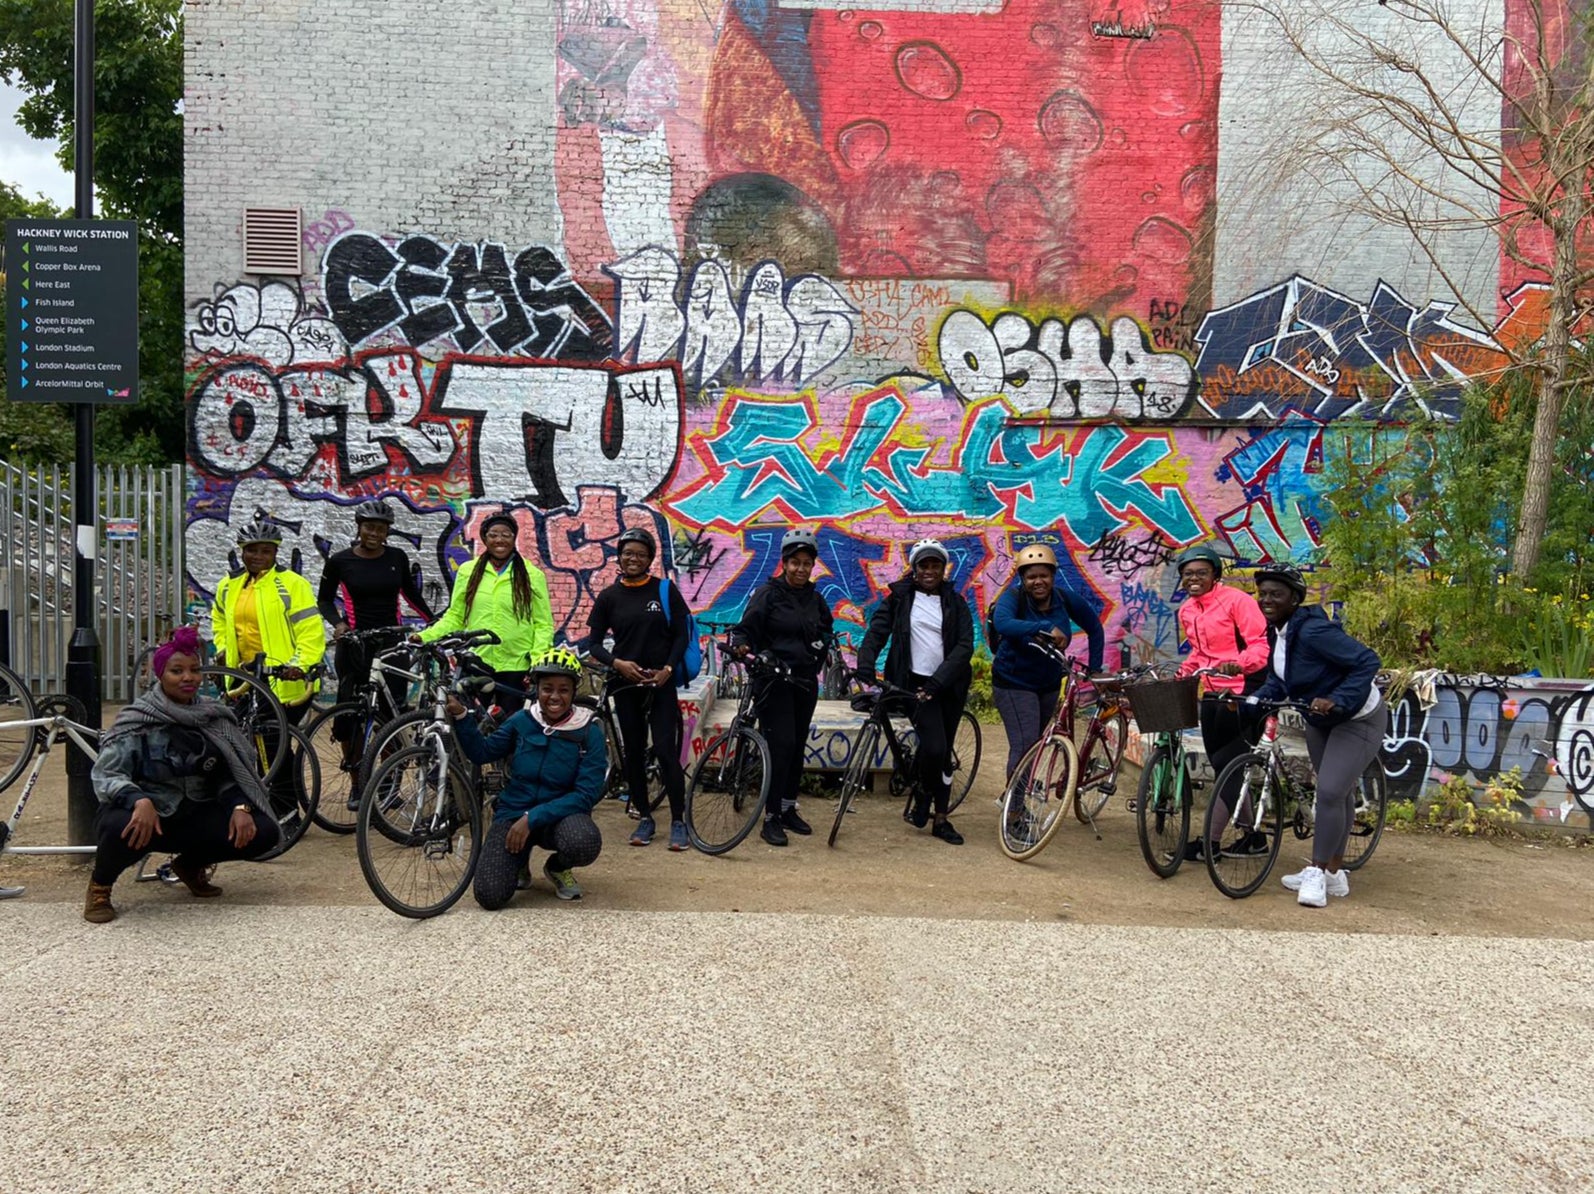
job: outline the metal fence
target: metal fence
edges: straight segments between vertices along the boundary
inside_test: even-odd
[[[128,675],[140,650],[164,637],[183,616],[183,576],[184,475],[182,466],[143,468],[104,466],[97,469],[98,518],[95,525],[96,626],[101,642],[105,700],[129,700]],[[68,643],[73,627],[73,468],[57,466],[25,469],[0,461],[0,537],[6,550],[0,566],[0,651],[36,694],[63,692]]]

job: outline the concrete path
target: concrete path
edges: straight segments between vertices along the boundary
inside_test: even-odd
[[[589,905],[519,907],[491,916],[466,905],[435,921],[409,924],[379,909],[230,907],[183,902],[145,907],[107,927],[83,925],[74,906],[36,901],[0,905],[0,1003],[7,1027],[0,1076],[6,1107],[0,1191],[550,1191],[1585,1190],[1594,1172],[1594,1074],[1586,1033],[1594,1013],[1594,946],[1587,943],[716,913],[611,912]]]

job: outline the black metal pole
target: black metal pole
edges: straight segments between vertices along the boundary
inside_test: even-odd
[[[95,557],[97,553],[97,498],[93,441],[96,410],[91,403],[76,404],[73,507],[74,517],[74,629],[68,648],[66,691],[84,705],[87,724],[97,728],[102,724],[100,662],[100,644],[95,627]],[[94,0],[75,0],[74,123],[76,219],[94,218],[93,179],[95,23]],[[90,778],[91,760],[75,748],[68,751],[68,833],[70,845],[93,844],[96,803]]]

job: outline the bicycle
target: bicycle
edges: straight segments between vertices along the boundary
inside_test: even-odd
[[[745,660],[748,680],[739,693],[737,709],[726,729],[706,742],[687,784],[684,816],[690,842],[697,849],[709,855],[725,854],[745,839],[757,823],[767,800],[772,779],[769,746],[754,724],[754,692],[760,685],[779,682],[800,683],[787,667],[766,652]],[[718,640],[713,645],[722,654],[732,658],[732,648]]]
[[[739,700],[747,684],[747,670],[744,663],[731,654],[721,658],[718,652],[710,651],[705,656],[706,674],[714,680],[716,698]],[[722,621],[699,619],[699,625],[711,641],[719,641],[720,635],[727,635],[738,624],[733,621]]]
[[[0,855],[95,855],[96,845],[56,846],[18,846],[10,844],[36,788],[50,752],[65,739],[91,760],[97,759],[101,732],[83,723],[87,710],[73,697],[49,695],[35,702],[37,717],[0,722],[0,739],[8,740],[13,731],[24,731],[34,761],[10,817],[0,825]],[[267,861],[285,854],[304,835],[317,794],[318,774],[313,759],[301,745],[298,756],[308,760],[308,773],[296,775],[296,803],[292,809],[282,810],[272,806],[280,831],[279,843],[254,861]],[[0,899],[16,898],[26,893],[23,886],[0,886]],[[16,775],[8,775],[0,790],[10,787]]]
[[[631,799],[626,773],[623,739],[619,733],[614,708],[614,696],[632,691],[651,700],[657,698],[657,690],[634,685],[615,685],[619,675],[610,668],[590,660],[583,660],[583,664],[600,679],[599,690],[596,696],[581,695],[577,697],[577,703],[593,710],[599,719],[604,733],[609,763],[604,782],[603,797],[624,799],[626,813],[632,820],[638,820],[644,815],[651,817],[664,801],[665,795],[658,761],[653,749],[648,752],[645,812],[637,808]]]
[[[1151,679],[1126,687],[1125,692],[1140,733],[1152,735],[1151,745],[1143,763],[1134,803],[1138,842],[1147,866],[1162,879],[1171,878],[1181,866],[1187,846],[1194,791],[1204,785],[1194,778],[1184,743],[1184,731],[1199,724],[1197,692],[1201,678],[1213,672],[1204,668],[1183,679],[1157,674],[1163,670],[1176,670],[1177,664],[1165,664],[1153,670]]]
[[[1036,856],[1054,837],[1068,808],[1100,838],[1095,820],[1115,792],[1128,732],[1127,717],[1120,699],[1124,685],[1151,672],[1153,665],[1141,665],[1108,675],[1091,676],[1087,666],[1066,655],[1048,640],[1036,639],[1029,646],[1051,656],[1065,668],[1061,693],[1050,723],[1018,763],[1004,788],[997,840],[1005,855],[1020,862]]]
[[[350,643],[350,649],[373,651],[368,679],[333,705],[314,715],[304,732],[328,779],[315,815],[316,824],[335,835],[353,834],[357,815],[360,769],[370,737],[377,729],[412,709],[407,699],[411,685],[424,681],[423,671],[416,670],[417,649],[403,642],[411,631],[403,626],[350,631],[337,641]],[[404,697],[395,699],[389,680],[402,683]],[[345,736],[340,742],[338,734],[341,729]]]
[[[850,699],[852,709],[867,715],[856,739],[843,776],[841,794],[827,843],[834,848],[841,826],[857,798],[869,784],[870,772],[879,753],[880,741],[883,736],[893,762],[891,794],[906,796],[902,818],[909,819],[919,792],[915,763],[914,746],[895,730],[893,717],[908,718],[917,700],[917,693],[883,682],[876,693],[859,693]],[[950,762],[952,779],[947,808],[948,815],[960,806],[972,785],[982,752],[982,733],[976,718],[966,709],[960,712],[958,729],[954,737]]]
[[[374,896],[394,913],[414,919],[427,919],[447,911],[463,894],[474,878],[483,836],[483,813],[507,782],[506,760],[478,768],[459,750],[446,704],[451,694],[465,702],[473,717],[484,713],[466,675],[471,659],[462,649],[449,658],[444,651],[457,640],[482,642],[489,631],[473,631],[449,636],[428,645],[428,652],[442,664],[441,674],[430,686],[430,707],[416,711],[423,720],[411,723],[402,745],[384,757],[363,788],[355,827],[356,849],[362,873]],[[491,717],[483,717],[483,733],[492,732]]]
[[[824,700],[840,700],[849,698],[848,686],[854,670],[847,662],[843,652],[843,645],[840,633],[832,629],[825,636],[826,656],[819,674],[819,699]]]
[[[1315,823],[1315,776],[1308,760],[1285,751],[1280,733],[1281,713],[1286,710],[1305,711],[1309,703],[1295,700],[1271,701],[1250,701],[1267,714],[1256,749],[1232,760],[1216,777],[1203,826],[1208,872],[1219,892],[1236,899],[1251,895],[1267,880],[1280,852],[1284,824],[1287,818],[1298,841],[1311,838]],[[1376,757],[1362,773],[1354,794],[1353,822],[1342,865],[1347,870],[1357,870],[1369,860],[1381,837],[1387,813],[1387,783],[1382,764]],[[1217,794],[1232,788],[1236,794],[1233,812],[1223,805]]]

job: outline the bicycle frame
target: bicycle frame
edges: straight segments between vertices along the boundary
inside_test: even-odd
[[[38,846],[18,847],[9,844],[35,789],[46,759],[53,747],[64,737],[92,760],[97,758],[97,733],[93,728],[72,721],[62,713],[53,716],[9,723],[7,728],[24,729],[46,727],[46,732],[40,738],[36,756],[10,818],[0,826],[0,854],[39,855],[94,855],[98,846]],[[15,898],[25,893],[25,886],[8,887],[0,886],[0,899]]]

